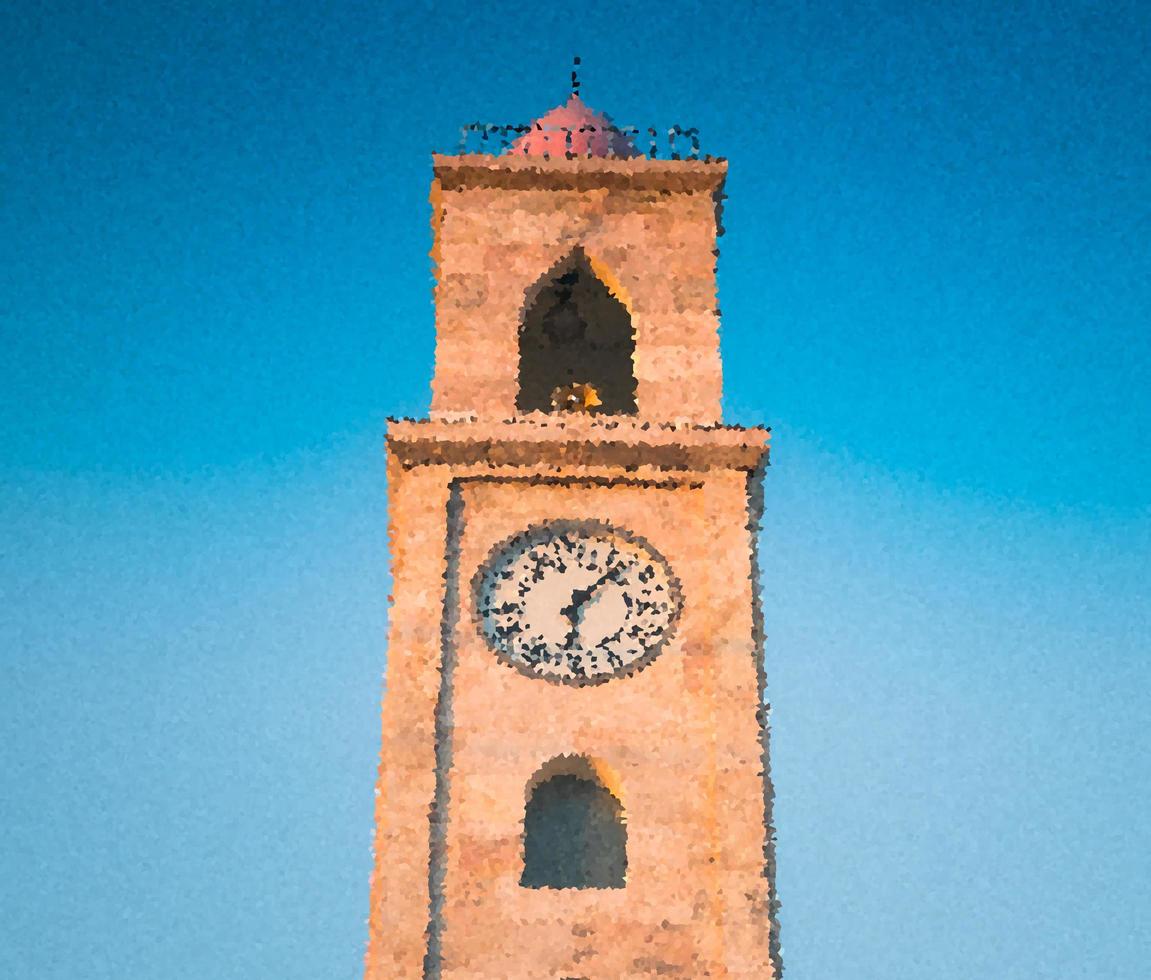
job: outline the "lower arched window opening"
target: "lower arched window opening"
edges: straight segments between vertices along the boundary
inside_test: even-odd
[[[532,791],[526,806],[524,825],[524,866],[521,885],[534,888],[624,888],[627,865],[626,832],[622,803],[597,780],[574,774],[558,774],[537,784]]]

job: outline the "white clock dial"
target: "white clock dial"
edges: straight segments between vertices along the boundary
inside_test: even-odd
[[[564,521],[527,530],[502,546],[476,577],[477,610],[481,629],[490,646],[506,661],[524,672],[567,683],[593,683],[638,670],[652,659],[669,636],[680,606],[679,586],[664,559],[641,539],[601,523]]]

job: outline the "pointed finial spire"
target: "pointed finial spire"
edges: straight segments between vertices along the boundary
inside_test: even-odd
[[[571,75],[571,93],[572,97],[578,97],[580,84],[578,74],[578,70],[580,63],[580,58],[577,54],[573,61],[573,67]]]

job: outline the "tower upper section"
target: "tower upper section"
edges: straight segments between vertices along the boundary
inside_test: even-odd
[[[432,192],[437,340],[432,417],[494,420],[566,412],[707,424],[720,422],[721,381],[716,286],[716,244],[726,162],[712,159],[656,159],[654,135],[646,153],[638,131],[618,129],[574,95],[567,103],[517,131],[501,152],[434,156]]]

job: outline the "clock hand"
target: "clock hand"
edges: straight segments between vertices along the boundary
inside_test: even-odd
[[[573,590],[570,603],[560,610],[560,614],[569,621],[569,628],[563,644],[564,649],[571,650],[578,640],[578,633],[581,607],[587,598],[586,590],[577,589]]]
[[[559,611],[562,615],[574,624],[577,620],[579,611],[584,604],[588,602],[602,585],[625,569],[624,563],[620,563],[607,571],[588,587],[573,590],[570,604]]]
[[[586,591],[588,598],[610,579],[614,579],[619,574],[626,570],[629,566],[627,562],[618,562],[591,585]]]
[[[604,584],[610,580],[618,581],[617,576],[627,569],[629,563],[619,562],[602,575],[588,587],[573,590],[570,604],[559,611],[570,622],[570,628],[564,643],[565,649],[572,649],[578,640],[578,634],[584,608],[594,602],[597,593]]]
[[[575,646],[578,640],[578,636],[580,616],[580,610],[587,597],[584,590],[573,590],[571,603],[560,610],[560,614],[568,620],[569,628],[562,648],[569,650]]]
[[[579,624],[577,616],[574,614],[573,607],[568,606],[567,609],[560,611],[569,619],[569,628],[564,640],[562,649],[566,650],[570,650],[574,648],[578,642]]]

